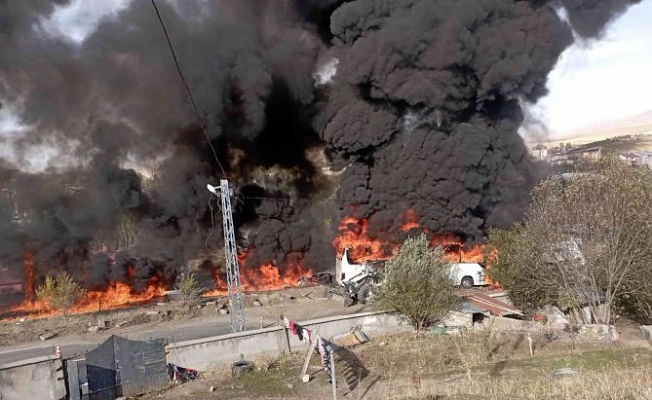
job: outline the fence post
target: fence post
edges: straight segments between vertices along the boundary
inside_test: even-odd
[[[280,314],[280,323],[284,330],[286,349],[286,351],[289,355],[291,352],[290,339],[289,334],[289,330],[284,321],[284,316]]]

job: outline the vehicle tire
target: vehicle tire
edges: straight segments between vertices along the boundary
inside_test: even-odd
[[[232,376],[236,376],[249,371],[253,370],[254,366],[253,362],[247,361],[238,361],[232,364]]]
[[[469,276],[466,276],[462,278],[461,283],[461,287],[465,289],[469,289],[473,288],[474,284],[474,282],[473,278]]]

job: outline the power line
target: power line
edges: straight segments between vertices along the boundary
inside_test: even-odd
[[[202,122],[202,118],[194,99],[192,92],[182,72],[175,52],[168,33],[157,6],[154,0],[150,0],[153,6],[163,31],[177,70],[183,84],[186,90],[200,127],[212,151],[214,157],[224,177],[226,178],[225,170],[223,168],[219,160],[215,149],[208,135]]]

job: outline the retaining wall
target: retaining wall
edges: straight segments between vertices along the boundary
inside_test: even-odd
[[[308,344],[300,341],[290,331],[287,336],[284,327],[274,327],[232,334],[169,344],[166,348],[168,362],[184,367],[204,371],[239,360],[241,353],[246,360],[250,360],[255,356],[262,353],[276,355],[286,352],[307,349]],[[359,329],[369,336],[394,332],[411,330],[413,329],[394,314],[383,312],[369,312],[357,314],[316,319],[297,323],[323,337],[328,338],[355,329]]]
[[[0,366],[0,399],[5,400],[60,400],[65,398],[66,394],[66,390],[62,365],[62,360],[55,356],[46,356],[17,362]]]

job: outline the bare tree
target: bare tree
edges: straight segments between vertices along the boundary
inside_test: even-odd
[[[395,310],[404,315],[418,331],[446,315],[457,303],[458,297],[449,277],[449,263],[442,248],[431,249],[425,234],[418,237],[407,239],[396,256],[386,264],[384,281],[374,294],[374,305],[379,308]]]
[[[652,261],[652,173],[648,170],[628,167],[615,158],[608,158],[592,166],[586,172],[563,177],[553,177],[541,183],[534,191],[532,205],[524,223],[514,228],[511,233],[495,232],[489,238],[498,250],[498,258],[490,271],[520,301],[529,306],[541,306],[543,301],[553,302],[565,308],[575,310],[585,307],[591,312],[589,316],[577,315],[586,322],[610,323],[615,305],[626,296],[635,296],[647,288],[645,283],[652,275],[649,266]],[[527,300],[528,290],[537,295],[530,305]]]
[[[81,287],[68,273],[64,272],[54,276],[47,276],[45,282],[36,289],[36,293],[37,299],[47,302],[52,307],[62,311],[65,318],[70,308],[74,306],[78,300],[86,294],[86,290]]]

